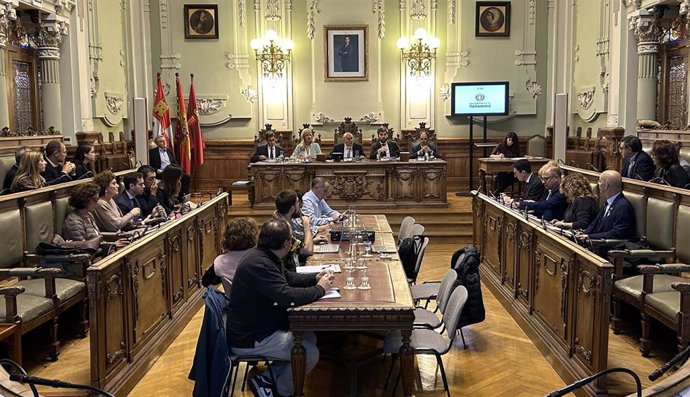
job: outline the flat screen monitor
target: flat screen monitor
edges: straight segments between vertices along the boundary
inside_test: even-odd
[[[452,83],[451,90],[451,116],[495,116],[508,115],[509,82],[503,81],[501,82],[462,82]]]

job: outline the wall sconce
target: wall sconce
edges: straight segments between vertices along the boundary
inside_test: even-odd
[[[415,31],[414,35],[415,39],[411,44],[409,38],[402,37],[397,40],[397,45],[401,50],[402,58],[407,64],[410,70],[410,74],[415,77],[421,78],[429,75],[432,61],[436,56],[436,50],[440,45],[440,39],[432,36],[427,36],[427,32],[424,28],[420,28]]]
[[[283,78],[283,72],[287,64],[290,60],[291,51],[294,47],[294,42],[289,39],[280,40],[276,32],[271,29],[266,32],[264,38],[256,38],[250,41],[251,48],[255,50],[256,58],[260,63],[264,78],[279,79]]]

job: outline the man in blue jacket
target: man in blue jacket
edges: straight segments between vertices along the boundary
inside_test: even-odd
[[[555,166],[546,170],[543,174],[542,180],[547,192],[545,200],[537,202],[526,200],[520,201],[519,208],[522,210],[532,210],[536,216],[540,217],[545,221],[550,221],[554,219],[562,220],[568,205],[566,197],[559,190],[562,173],[559,167]]]
[[[293,382],[290,361],[293,344],[293,335],[289,330],[288,308],[308,304],[321,298],[333,286],[334,274],[328,270],[317,274],[302,274],[286,271],[281,261],[291,250],[291,228],[284,220],[274,219],[264,224],[260,232],[257,247],[248,252],[239,264],[234,278],[228,313],[227,333],[228,343],[233,353],[244,355],[255,354],[285,360],[272,365],[272,369],[276,382],[275,387],[280,395],[287,396],[293,393]],[[310,372],[318,362],[319,352],[316,346],[316,336],[308,331],[304,336],[303,346],[306,350],[306,373]],[[258,375],[249,380],[250,387],[256,396],[272,396],[272,385],[269,376]]]

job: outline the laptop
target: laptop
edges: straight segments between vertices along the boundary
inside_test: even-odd
[[[314,252],[317,253],[335,253],[339,252],[339,244],[335,244],[329,243],[328,244],[314,245]]]

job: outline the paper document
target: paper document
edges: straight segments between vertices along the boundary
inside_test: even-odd
[[[319,299],[325,299],[340,298],[341,296],[337,287],[333,287],[328,290],[327,290],[325,295],[321,298]]]
[[[324,270],[330,270],[336,273],[341,273],[341,269],[339,265],[335,263],[331,264],[326,263],[322,265],[304,266],[300,266],[296,268],[296,273],[318,273]]]

